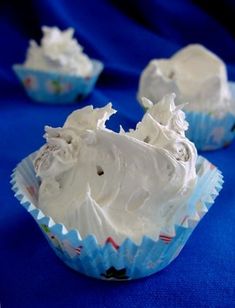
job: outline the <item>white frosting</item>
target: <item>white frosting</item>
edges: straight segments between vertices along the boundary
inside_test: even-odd
[[[82,47],[78,44],[77,40],[73,38],[74,29],[70,28],[64,31],[60,31],[57,27],[50,28],[45,26],[42,27],[43,37],[41,40],[41,45],[39,46],[35,41],[31,40],[30,42],[30,46],[27,52],[27,58],[24,64],[26,67],[43,71],[50,71],[63,73],[72,75],[76,75],[85,77],[89,77],[92,72],[92,62],[87,55],[83,53]]]
[[[139,101],[144,96],[155,102],[159,101],[164,95],[172,92],[176,93],[177,100],[176,103],[181,102],[189,102],[185,110],[208,112],[218,113],[232,111],[231,102],[231,95],[228,84],[226,68],[222,60],[203,46],[195,44],[187,46],[178,52],[169,59],[155,59],[150,62],[141,74],[139,85],[138,97]]]
[[[174,235],[174,224],[178,222],[184,217],[187,207],[187,201],[195,186],[197,178],[195,168],[197,154],[194,145],[186,138],[184,133],[187,128],[187,123],[184,118],[184,113],[174,103],[174,94],[164,97],[158,104],[154,105],[147,99],[143,99],[145,105],[149,107],[141,122],[137,125],[136,129],[126,132],[115,133],[105,127],[105,121],[115,112],[110,103],[101,109],[95,109],[91,106],[73,112],[68,118],[62,128],[45,127],[47,143],[39,150],[34,163],[37,174],[41,180],[39,195],[39,208],[47,215],[51,216],[56,222],[64,224],[68,229],[77,228],[83,238],[89,234],[94,234],[99,243],[103,243],[110,235],[119,245],[127,236],[139,244],[144,234],[156,240],[161,230],[169,234]]]

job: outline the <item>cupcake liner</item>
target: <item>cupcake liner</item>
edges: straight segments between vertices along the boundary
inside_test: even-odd
[[[221,148],[226,146],[231,143],[235,136],[235,114],[228,113],[221,118],[218,118],[212,115],[204,113],[198,112],[189,112],[185,111],[186,119],[189,123],[189,127],[186,133],[187,138],[193,141],[198,150],[213,150]]]
[[[135,279],[147,276],[157,272],[167,266],[170,262],[176,258],[187,241],[192,232],[198,223],[214,202],[222,187],[223,181],[221,172],[214,166],[202,157],[198,157],[196,169],[197,169],[198,181],[195,190],[188,203],[188,210],[181,222],[175,226],[175,236],[162,233],[161,231],[159,238],[154,240],[146,236],[144,236],[140,244],[138,245],[128,238],[119,246],[112,238],[108,237],[104,245],[100,245],[92,234],[82,239],[78,230],[67,230],[63,224],[55,223],[51,217],[44,215],[42,211],[37,208],[39,181],[35,174],[32,161],[36,154],[32,154],[21,162],[13,171],[11,183],[16,196],[24,207],[33,217],[41,229],[51,247],[59,258],[70,267],[79,272],[92,277],[100,279],[121,281]]]
[[[212,113],[194,112],[185,111],[186,119],[189,123],[189,128],[186,133],[187,138],[194,142],[198,150],[215,150],[227,146],[231,143],[235,136],[235,82],[229,82],[229,87],[232,94],[232,108],[233,112],[228,112],[221,117],[215,116]]]
[[[22,65],[14,65],[13,69],[18,77],[24,88],[26,92],[30,98],[36,101],[48,103],[60,103],[60,104],[72,102],[77,99],[81,99],[85,97],[92,91],[97,80],[100,74],[103,69],[103,65],[100,61],[92,60],[93,65],[93,69],[91,77],[86,78],[79,76],[73,76],[55,72],[48,72],[31,69],[26,67]]]

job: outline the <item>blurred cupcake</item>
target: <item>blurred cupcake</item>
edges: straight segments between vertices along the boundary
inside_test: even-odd
[[[144,98],[144,103],[149,109],[135,129],[125,133],[123,129],[118,134],[104,127],[106,120],[115,112],[109,104],[101,109],[94,109],[90,106],[74,112],[68,118],[63,127],[56,128],[46,127],[46,144],[38,151],[21,162],[14,171],[12,178],[13,189],[21,203],[31,214],[39,225],[56,254],[69,266],[78,271],[92,277],[111,280],[123,280],[139,278],[153,274],[167,266],[179,253],[197,224],[213,203],[222,186],[222,176],[219,170],[202,157],[198,157],[195,147],[184,135],[188,126],[180,107],[175,107],[173,95],[167,95],[156,106]]]
[[[150,62],[141,74],[138,93],[138,99],[141,104],[141,98],[146,97],[155,102],[159,101],[165,94],[174,92],[176,95],[176,105],[180,102],[188,103],[185,107],[186,118],[190,125],[186,134],[189,139],[195,143],[198,150],[212,150],[220,148],[229,144],[235,136],[235,98],[232,94],[230,87],[234,86],[227,79],[227,74],[225,65],[221,59],[201,45],[189,45],[178,52],[169,59],[155,59]]]
[[[82,98],[86,96],[92,91],[97,79],[103,68],[103,64],[99,61],[90,59],[87,55],[83,53],[83,49],[73,37],[74,33],[74,29],[70,28],[64,31],[60,31],[57,27],[48,28],[50,27],[42,27],[43,37],[39,46],[35,41],[30,41],[30,46],[27,52],[26,62],[22,65],[14,65],[13,69],[22,83],[28,95],[33,99],[37,101],[55,103],[68,103],[73,101],[77,98]]]

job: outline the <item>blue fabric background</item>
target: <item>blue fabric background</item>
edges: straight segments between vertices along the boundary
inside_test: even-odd
[[[0,213],[0,299],[1,307],[183,307],[235,307],[235,221],[234,158],[235,142],[228,148],[209,153],[202,154],[222,170],[225,180],[224,188],[212,208],[199,225],[178,258],[168,267],[156,275],[138,281],[117,283],[99,281],[80,275],[63,265],[51,250],[36,224],[14,197],[9,184],[11,171],[20,160],[43,145],[43,129],[45,124],[56,126],[62,125],[67,115],[77,108],[90,104],[102,106],[111,100],[118,113],[110,121],[109,127],[117,130],[120,123],[126,129],[134,126],[143,114],[135,98],[138,84],[139,74],[151,58],[169,56],[178,49],[189,43],[200,42],[215,52],[226,61],[230,80],[235,80],[235,33],[232,25],[235,14],[235,1],[223,1],[220,7],[209,1],[190,1],[182,0],[166,1],[160,0],[138,1],[78,0],[74,1],[62,0],[19,1],[14,3],[8,0],[0,3],[0,36],[1,40],[0,57]],[[62,28],[71,27],[76,28],[76,36],[87,54],[104,62],[105,69],[92,95],[83,102],[67,106],[52,106],[33,103],[26,96],[11,69],[11,64],[23,62],[29,38],[40,38],[40,25],[57,26]]]

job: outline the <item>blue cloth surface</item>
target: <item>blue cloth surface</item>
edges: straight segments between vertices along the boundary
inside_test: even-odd
[[[178,258],[169,266],[160,272],[150,277],[136,281],[115,283],[95,280],[81,275],[66,267],[53,253],[35,222],[14,197],[9,183],[11,171],[21,159],[37,149],[45,142],[42,137],[44,125],[60,126],[71,111],[89,104],[99,107],[111,101],[118,113],[112,117],[108,126],[117,131],[120,124],[126,129],[133,128],[144,113],[136,101],[139,74],[151,58],[158,57],[168,57],[174,52],[188,43],[202,43],[226,61],[230,80],[235,80],[235,33],[231,25],[235,10],[235,1],[223,1],[220,7],[214,7],[207,1],[189,1],[183,0],[165,1],[161,0],[138,1],[78,0],[74,1],[62,0],[45,0],[20,2],[3,1],[0,5],[0,28],[1,46],[0,69],[0,129],[1,135],[0,154],[0,307],[177,307],[235,307],[235,181],[234,163],[235,141],[230,147],[213,152],[201,153],[218,167],[223,173],[225,181],[224,187],[214,205],[196,229]],[[40,25],[57,26],[63,28],[74,27],[77,38],[89,56],[101,60],[105,67],[94,92],[82,102],[66,106],[53,106],[34,103],[26,96],[11,69],[12,64],[23,62],[29,38],[40,39]]]

